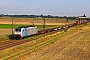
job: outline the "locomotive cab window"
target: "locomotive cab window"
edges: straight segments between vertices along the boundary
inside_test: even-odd
[[[14,29],[16,30],[14,31],[21,32],[21,29],[17,28],[18,29]]]

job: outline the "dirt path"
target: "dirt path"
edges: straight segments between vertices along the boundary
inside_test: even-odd
[[[45,47],[34,52],[25,57],[22,58],[21,56],[21,60],[25,60],[23,59],[28,60],[90,60],[90,39],[89,41],[90,37],[89,39],[90,33],[90,31],[84,31],[82,32],[81,32],[77,34],[70,37],[69,38],[62,41],[60,41],[60,40],[55,43]]]

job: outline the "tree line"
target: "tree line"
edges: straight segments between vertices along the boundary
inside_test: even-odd
[[[46,15],[40,14],[42,15],[17,15],[19,14],[15,15],[7,15],[1,14],[0,17],[8,17],[21,18],[66,18],[76,20],[80,17],[74,17],[76,16],[70,17],[65,16],[61,17],[63,16],[58,16]],[[82,16],[86,17],[85,14]]]

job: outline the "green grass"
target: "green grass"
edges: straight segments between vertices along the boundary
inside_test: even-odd
[[[3,29],[11,29],[12,28],[12,24],[0,24],[0,28]],[[15,24],[14,27],[14,29],[21,26],[28,26],[24,24]],[[46,28],[49,28],[57,26],[58,25],[46,25]],[[34,25],[38,27],[38,29],[43,29],[43,25]]]
[[[12,24],[0,24],[0,28],[9,29],[11,29],[12,28]],[[18,26],[22,26],[24,25],[18,24],[16,25],[15,23],[14,28],[20,27]]]

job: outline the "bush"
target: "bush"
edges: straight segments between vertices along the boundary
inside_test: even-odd
[[[0,35],[0,42],[5,41],[6,41],[10,40],[9,35],[11,34],[2,34],[4,35]]]
[[[10,40],[14,39],[14,35],[10,35],[12,34],[8,35],[8,37]]]
[[[67,29],[65,29],[64,32],[67,32]]]

